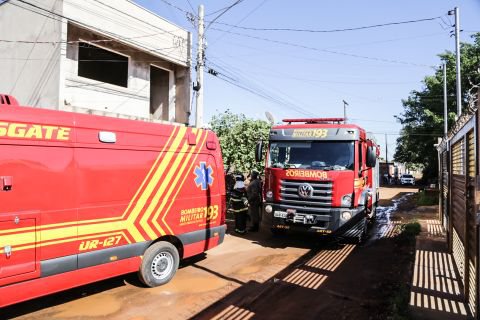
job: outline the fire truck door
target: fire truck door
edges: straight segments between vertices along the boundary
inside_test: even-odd
[[[7,215],[0,215],[0,279],[31,273],[36,271],[36,219],[34,215],[30,214],[11,214]]]

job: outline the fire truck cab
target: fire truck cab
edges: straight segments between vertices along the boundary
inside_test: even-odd
[[[379,147],[372,136],[359,126],[352,124],[345,124],[343,118],[320,118],[318,119],[285,119],[283,124],[271,128],[268,144],[264,153],[262,141],[257,145],[256,154],[257,161],[261,160],[263,154],[266,154],[264,193],[264,223],[270,226],[272,232],[277,233],[288,230],[300,232],[313,232],[323,235],[340,235],[354,226],[361,226],[361,238],[366,236],[368,219],[375,219],[375,209],[378,199],[379,174],[378,163]]]

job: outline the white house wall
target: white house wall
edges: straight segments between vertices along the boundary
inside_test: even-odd
[[[183,66],[188,66],[190,58],[190,49],[188,41],[189,36],[187,31],[171,23],[128,0],[63,0],[64,4],[63,11],[65,16],[69,18],[72,22],[83,24],[89,29],[97,30],[99,32],[116,38],[123,39],[131,45],[143,50],[147,50],[154,54],[167,60]]]
[[[60,73],[60,57],[61,47],[65,48],[65,44],[60,43],[62,23],[57,19],[45,17],[45,11],[42,15],[34,12],[42,12],[27,5],[14,1],[7,3],[0,6],[0,40],[10,40],[14,42],[0,42],[0,68],[2,76],[0,83],[0,92],[14,95],[22,105],[33,105],[45,108],[58,108],[59,94],[58,88]],[[40,5],[44,8],[61,13],[62,5],[62,0],[30,1]]]
[[[160,58],[115,41],[102,41],[106,37],[74,25],[69,24],[67,39],[68,43],[64,69],[65,87],[63,91],[65,110],[81,112],[85,110],[98,114],[117,114],[137,118],[150,118],[150,66],[153,65],[169,72],[167,105],[163,106],[164,110],[155,120],[175,121],[185,123],[185,115],[189,97],[189,91],[176,91],[177,82],[181,87],[188,88],[189,80],[188,76],[182,79],[175,76],[175,72],[189,69],[177,65]],[[123,87],[101,82],[87,78],[78,75],[78,41],[82,41],[129,58],[128,76],[128,87]],[[177,101],[185,107],[177,113]],[[162,118],[162,114],[167,115]]]

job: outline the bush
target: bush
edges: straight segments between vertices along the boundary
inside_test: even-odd
[[[416,236],[420,233],[421,229],[421,225],[417,222],[416,221],[403,225],[401,231],[401,232],[397,238],[396,239],[397,244],[401,246],[410,245],[414,245],[416,240],[415,239]]]
[[[434,190],[423,190],[419,192],[418,191],[417,200],[417,205],[420,206],[427,206],[434,205],[438,204],[439,198],[438,199],[439,196],[438,191]]]

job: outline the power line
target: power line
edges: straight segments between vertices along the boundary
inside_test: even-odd
[[[214,15],[230,8],[232,5],[225,7],[217,10],[213,12],[206,14],[205,15],[205,16],[209,16]],[[237,0],[234,4],[237,2],[238,2]],[[244,0],[240,0],[242,1]]]
[[[166,4],[184,13],[188,14],[192,14],[192,13],[182,8],[177,6],[166,0],[159,0]],[[195,10],[193,10],[193,8],[189,1],[188,0],[190,7],[191,7],[193,12],[195,12]]]
[[[313,51],[322,52],[356,58],[364,59],[383,62],[414,66],[421,67],[433,68],[434,66],[419,64],[397,60],[387,59],[367,56],[337,51],[330,50],[311,47],[303,45],[277,40],[245,34],[230,31],[216,28],[211,28],[214,30],[244,37],[251,38],[264,41],[293,47],[300,48]]]
[[[211,25],[222,16],[227,12],[237,5],[244,1],[245,0],[237,0],[229,6],[227,7],[218,15],[211,21],[209,23],[206,27],[205,30],[208,30]]]
[[[190,1],[191,0],[186,0],[188,4],[192,11],[193,14],[195,11],[195,10],[192,5]]]
[[[237,29],[257,31],[279,31],[296,32],[319,33],[330,33],[341,32],[362,30],[397,25],[409,24],[423,22],[431,21],[441,19],[441,15],[436,17],[412,20],[379,24],[364,26],[348,28],[338,29],[322,30],[293,28],[268,28],[250,27],[246,27],[219,22],[211,21],[210,24],[213,23],[230,27]]]
[[[63,23],[68,23],[60,19],[65,19],[69,21],[74,22],[82,26],[82,25],[93,30],[96,30],[104,33],[111,37],[115,37],[123,41],[129,40],[129,39],[119,35],[106,30],[95,27],[92,26],[67,17],[63,15],[28,2],[23,0],[17,0],[17,1],[29,6],[47,13],[47,14],[44,14],[10,2],[8,3],[10,4],[31,12],[37,14],[41,15],[46,17]],[[136,42],[130,41],[130,42],[148,52],[157,52],[159,49],[152,49],[148,48],[143,45]],[[169,57],[170,60],[173,60],[178,62],[185,63],[186,62],[174,57]],[[171,32],[167,30],[162,29],[152,25],[157,29],[165,33],[169,33],[175,35]],[[59,18],[52,17],[48,14],[54,15]],[[143,22],[143,21],[136,18],[138,20]],[[96,1],[101,3],[100,1],[94,0]],[[140,49],[135,51],[141,51]]]
[[[289,109],[290,110],[292,109],[301,114],[309,116],[314,116],[316,115],[290,102],[279,96],[275,97],[274,94],[268,92],[268,89],[258,86],[258,84],[256,89],[255,84],[252,88],[252,81],[247,79],[249,84],[242,83],[241,78],[230,71],[215,63],[210,61],[207,59],[210,63],[225,71],[227,74],[214,70],[212,70],[216,72],[208,72],[212,75],[220,79],[242,89],[273,103]]]
[[[239,21],[238,20],[237,25],[241,23],[245,20],[255,12],[267,2],[269,0],[264,0],[252,10]],[[225,33],[215,39],[210,45],[211,45],[215,42],[216,42],[222,38],[225,34]],[[230,31],[234,28],[231,28],[227,31]]]

